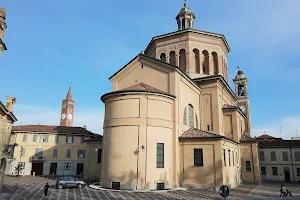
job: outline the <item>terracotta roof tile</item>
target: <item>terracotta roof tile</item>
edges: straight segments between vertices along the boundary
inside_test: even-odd
[[[265,147],[265,148],[268,147],[299,147],[300,145],[300,140],[286,140],[280,139],[282,140],[277,139],[279,140],[262,140],[257,142],[259,142],[259,146],[260,148]]]
[[[103,140],[103,136],[102,135],[98,135],[100,136],[93,137],[87,140],[84,141],[86,142],[93,142],[102,141]]]
[[[219,138],[223,136],[215,134],[208,132],[204,131],[194,128],[190,128],[190,129],[184,132],[179,138]]]
[[[248,133],[244,133],[241,135],[240,142],[252,141],[256,141],[256,140],[248,135],[246,134]]]
[[[261,139],[275,139],[275,137],[265,134],[262,135],[255,138],[258,139],[260,140]]]
[[[158,89],[144,83],[138,83],[138,84],[125,88],[119,91],[132,91],[130,90],[135,91],[149,91],[153,92],[166,93],[163,91]]]
[[[20,131],[39,132],[54,133],[71,134],[76,134],[93,136],[98,134],[96,134],[91,132],[82,127],[76,127],[58,126],[40,125],[22,125],[18,126],[14,126],[12,127],[12,131]]]

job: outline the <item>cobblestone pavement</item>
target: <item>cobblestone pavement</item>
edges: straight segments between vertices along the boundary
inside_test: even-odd
[[[127,192],[123,191],[97,190],[93,189],[87,186],[81,189],[77,188],[62,189],[60,190],[55,188],[55,180],[41,177],[32,177],[28,176],[24,177],[12,177],[6,176],[4,179],[5,186],[11,191],[7,199],[16,200],[33,200],[38,199],[65,200],[99,200],[97,199],[106,200],[115,199],[119,200],[128,199],[134,200],[139,199],[146,199],[151,200],[155,199],[160,200],[183,199],[190,200],[201,199],[222,200],[219,194],[215,192],[206,190],[199,190],[201,189],[182,191],[183,190],[171,191],[149,192]],[[228,200],[253,199],[262,199],[266,198],[271,199],[278,199],[280,183],[265,183],[255,187],[250,188],[245,187],[241,190],[235,189],[231,191]],[[293,184],[284,184],[293,192],[293,199],[300,199],[300,188],[299,185]],[[43,186],[48,182],[50,186],[47,197],[44,196]],[[290,199],[285,197],[284,200]],[[298,198],[294,195],[299,195]]]

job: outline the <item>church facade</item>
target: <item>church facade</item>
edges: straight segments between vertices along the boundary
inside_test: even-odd
[[[202,188],[206,187],[215,188],[225,184],[232,188],[243,182],[260,182],[260,176],[257,143],[251,136],[250,111],[248,93],[247,78],[240,69],[234,79],[235,91],[231,89],[228,83],[228,64],[227,55],[231,51],[224,35],[194,29],[195,15],[185,4],[177,16],[178,31],[154,37],[150,42],[145,51],[135,57],[126,65],[109,78],[112,83],[112,92],[103,95],[101,99],[105,104],[105,114],[103,140],[102,174],[101,183],[105,188],[136,189],[143,190],[182,187]]]

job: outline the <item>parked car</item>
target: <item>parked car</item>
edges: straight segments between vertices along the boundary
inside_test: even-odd
[[[69,187],[76,187],[81,188],[85,186],[87,184],[82,180],[77,179],[79,178],[71,177],[62,177],[57,180],[56,187],[57,188],[61,189]]]

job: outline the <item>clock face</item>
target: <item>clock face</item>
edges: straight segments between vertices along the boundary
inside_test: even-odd
[[[68,114],[68,119],[71,120],[72,119],[72,115],[70,114]]]
[[[61,117],[63,120],[66,118],[66,114],[64,112]]]

